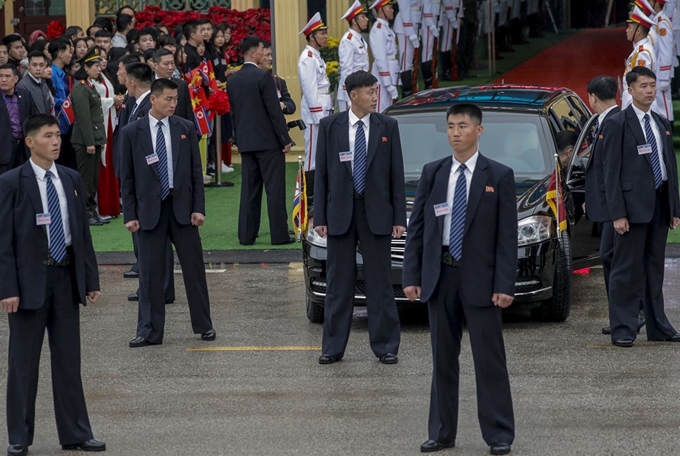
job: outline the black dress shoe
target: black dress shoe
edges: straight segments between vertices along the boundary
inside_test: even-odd
[[[216,333],[214,329],[211,329],[201,335],[201,339],[205,341],[214,341],[216,338]]]
[[[253,242],[240,242],[240,245],[247,246],[251,246],[255,244],[254,240]]]
[[[394,364],[398,363],[398,356],[390,353],[389,353],[382,355],[379,359],[379,361],[383,364]]]
[[[641,330],[646,324],[646,320],[643,314],[638,315],[637,332],[639,334]],[[608,335],[611,334],[611,330],[610,326],[608,326],[602,328],[602,334]]]
[[[680,342],[680,333],[678,333],[671,337],[665,340],[665,341],[670,342]]]
[[[635,344],[633,339],[620,339],[613,342],[613,345],[620,347],[631,347]]]
[[[284,245],[291,244],[296,242],[296,239],[294,238],[290,238],[286,241],[282,242],[272,243],[272,245]]]
[[[172,304],[176,301],[174,299],[170,300],[167,300],[166,298],[165,303],[166,305],[171,304]]]
[[[98,452],[106,450],[106,446],[104,442],[97,441],[97,440],[92,439],[85,442],[80,443],[76,444],[62,445],[63,450],[78,450],[93,452]]]
[[[88,220],[88,224],[91,226],[101,226],[104,224],[97,218],[89,218]]]
[[[139,273],[135,271],[131,270],[126,272],[123,275],[124,278],[137,278],[139,277]]]
[[[111,220],[103,218],[99,215],[98,214],[97,219],[103,224],[109,224]]]
[[[7,454],[9,455],[18,456],[22,456],[27,455],[28,451],[28,446],[25,446],[16,444],[14,445],[9,445],[7,450]]]
[[[131,348],[146,347],[144,346],[155,345],[159,345],[158,343],[154,343],[149,341],[142,337],[138,336],[131,340],[130,339],[129,345]]]
[[[128,301],[134,302],[139,301],[139,297],[137,292],[134,293],[130,294],[127,296]]]
[[[337,362],[340,361],[340,358],[333,356],[325,354],[322,354],[319,358],[318,362],[320,363],[318,364],[332,364]]]
[[[511,452],[511,445],[507,443],[495,443],[497,444],[490,445],[490,454],[495,455],[505,455]]]
[[[424,453],[429,452],[435,452],[440,451],[447,448],[451,448],[455,447],[455,443],[451,442],[440,442],[432,440],[428,440],[420,446],[420,451]]]

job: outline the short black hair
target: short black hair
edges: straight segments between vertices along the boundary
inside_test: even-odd
[[[470,103],[458,103],[460,104],[455,104],[449,107],[446,112],[446,119],[453,115],[468,115],[472,119],[476,119],[481,126],[483,117],[481,109],[477,105]]]
[[[158,48],[162,48],[165,46],[177,46],[177,42],[175,38],[174,37],[170,35],[165,34],[160,36],[159,37],[156,43]]]
[[[94,20],[93,26],[96,26],[108,31],[113,34],[113,23],[111,19],[106,17],[100,17]]]
[[[272,46],[271,42],[267,41],[268,40],[263,40],[263,47],[264,49],[268,49],[272,47]]]
[[[134,54],[126,54],[122,56],[117,60],[117,64],[121,64],[122,63],[124,67],[128,67],[126,66],[133,63],[141,63],[141,59],[138,55]]]
[[[142,36],[149,35],[150,35],[154,41],[156,41],[158,37],[158,33],[156,29],[152,27],[147,26],[140,30],[138,38],[138,41]]]
[[[11,70],[13,75],[18,77],[19,75],[18,69],[17,68],[14,64],[10,63],[6,63],[1,65],[0,66],[0,70],[4,70],[8,69]]]
[[[59,122],[55,116],[47,114],[36,114],[30,116],[24,121],[23,126],[24,133],[26,137],[31,135],[37,132],[42,128],[48,126],[58,126]]]
[[[121,14],[116,17],[116,28],[118,32],[122,33],[127,27],[131,25],[133,21],[133,17],[127,14]]]
[[[87,36],[91,36],[92,35],[91,32],[93,28],[96,28],[101,30],[102,27],[92,24],[94,25],[89,26],[86,30],[86,34]]]
[[[112,38],[112,33],[105,29],[101,29],[96,32],[95,31],[94,38],[100,38],[104,37],[105,38]]]
[[[211,24],[212,26],[212,21],[208,18],[207,17],[203,17],[196,20],[196,22],[200,25]]]
[[[575,146],[579,136],[577,132],[569,130],[564,130],[559,132],[555,135],[555,139],[558,152],[560,152],[570,146]]]
[[[184,26],[182,30],[185,37],[188,39],[190,38],[191,34],[196,33],[200,24],[196,21],[188,21]]]
[[[134,62],[136,63],[131,63],[125,66],[125,69],[129,78],[131,77],[141,85],[146,86],[150,85],[153,79],[153,72],[151,68],[148,64],[140,62]]]
[[[31,60],[35,58],[42,58],[46,60],[47,58],[44,53],[40,51],[34,50],[29,53],[27,57],[28,59],[29,64]]]
[[[128,5],[123,5],[116,11],[116,15],[117,17],[121,15],[123,10],[126,9],[130,9],[134,12],[136,12],[136,11],[132,6]]]
[[[152,60],[156,63],[160,62],[161,58],[165,56],[172,56],[174,59],[174,56],[172,52],[166,49],[162,48],[158,49],[153,50],[153,53]]]
[[[156,49],[152,48],[148,49],[143,52],[143,57],[146,63],[152,60]]]
[[[50,55],[53,60],[58,57],[59,52],[68,50],[71,46],[71,42],[65,38],[58,38],[49,43],[48,51]]]
[[[2,38],[2,43],[6,45],[9,48],[11,44],[12,43],[16,41],[22,41],[23,43],[23,37],[17,34],[13,33]]]
[[[347,76],[345,80],[345,89],[348,94],[352,91],[357,88],[370,87],[377,83],[377,78],[370,73],[362,70],[359,70]]]
[[[163,91],[167,89],[174,90],[178,90],[179,87],[177,83],[170,79],[164,79],[160,78],[153,81],[151,85],[150,91],[152,95],[156,96],[161,95]]]
[[[139,29],[132,28],[127,34],[126,37],[129,46],[130,45],[136,43],[137,43],[141,34]]]
[[[82,27],[78,26],[70,26],[68,27],[67,27],[64,33],[64,35],[70,39],[74,36],[83,31]]]
[[[617,82],[613,77],[606,75],[599,75],[592,79],[587,86],[587,93],[595,96],[601,100],[606,101],[615,99],[617,94],[618,86]]]
[[[655,80],[657,79],[654,72],[648,68],[641,66],[636,66],[626,74],[626,82],[629,86],[636,82],[639,76],[644,76],[652,78]]]
[[[252,49],[257,48],[261,45],[259,44],[264,44],[264,40],[261,37],[253,35],[249,35],[242,39],[239,45],[242,53],[244,55]]]

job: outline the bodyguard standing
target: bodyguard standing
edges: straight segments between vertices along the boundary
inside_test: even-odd
[[[259,232],[263,184],[267,194],[267,203],[272,245],[289,244],[295,241],[288,233],[288,218],[285,197],[285,153],[289,152],[292,145],[273,79],[268,72],[257,67],[264,62],[264,40],[255,36],[248,36],[239,43],[245,60],[243,67],[230,78],[227,87],[231,108],[231,113],[235,140],[242,158],[243,185],[241,191],[238,234],[239,242],[244,245],[253,245]]]
[[[129,231],[138,233],[139,260],[139,306],[137,336],[129,342],[132,348],[160,344],[163,340],[165,317],[164,278],[167,266],[164,257],[158,252],[165,252],[168,236],[175,246],[183,273],[193,330],[204,340],[215,341],[216,334],[211,321],[209,300],[201,241],[198,229],[205,220],[205,200],[201,164],[195,127],[192,123],[173,115],[178,96],[178,85],[170,79],[158,79],[152,83],[149,96],[152,107],[147,116],[130,124],[122,130],[121,145],[122,162],[121,183],[125,226]]]
[[[656,77],[653,71],[644,67],[635,67],[625,76],[632,103],[628,108],[609,117],[603,125],[604,176],[607,207],[615,230],[613,258],[609,278],[609,314],[612,344],[622,347],[631,347],[636,339],[639,303],[643,300],[646,323],[647,340],[680,342],[680,335],[668,320],[664,310],[663,287],[665,250],[669,226],[672,230],[680,226],[680,198],[678,192],[677,166],[670,124],[666,119],[651,111],[656,95]]]
[[[28,54],[28,68],[27,77],[24,77],[17,85],[17,89],[27,91],[30,96],[31,114],[47,114],[54,115],[54,101],[49,88],[43,76],[46,67],[47,61],[45,54],[39,51],[33,51]]]
[[[79,174],[54,162],[59,154],[61,143],[59,125],[55,116],[40,114],[28,118],[24,124],[27,146],[31,152],[31,160],[0,177],[0,261],[0,307],[9,314],[9,361],[7,387],[7,422],[9,438],[8,455],[26,455],[33,440],[40,354],[46,328],[49,336],[53,391],[57,429],[60,443],[66,450],[104,451],[105,443],[94,440],[87,412],[81,376],[79,303],[96,302],[100,296],[97,263],[90,235],[85,204],[85,193]]]
[[[349,95],[345,89],[344,82],[347,76],[359,70],[369,71],[369,61],[368,46],[361,34],[368,31],[369,20],[366,11],[359,1],[355,0],[354,4],[346,11],[341,20],[347,20],[349,24],[350,28],[343,36],[339,44],[338,50],[340,69],[340,77],[337,96],[339,111],[346,111],[350,105]]]
[[[403,268],[403,282],[405,295],[412,301],[418,298],[428,304],[433,357],[433,372],[428,429],[429,439],[421,445],[421,452],[432,452],[455,446],[457,430],[459,393],[459,365],[463,320],[467,322],[475,369],[479,421],[484,440],[490,447],[491,454],[508,454],[514,439],[514,418],[502,331],[502,309],[510,306],[514,298],[517,255],[517,217],[514,176],[511,169],[485,157],[478,151],[478,139],[483,134],[482,112],[475,104],[452,105],[447,111],[447,136],[453,151],[452,156],[425,165],[419,182],[409,223]]]
[[[378,90],[377,79],[368,72],[358,71],[347,77],[345,83],[351,102],[350,110],[323,119],[320,125],[315,188],[314,223],[316,232],[327,239],[327,287],[322,353],[319,364],[331,364],[342,359],[348,342],[354,305],[354,291],[357,272],[356,249],[360,242],[365,278],[370,345],[373,352],[383,364],[396,364],[400,338],[400,326],[391,281],[391,238],[401,238],[406,226],[406,210],[403,162],[398,124],[395,119],[376,113]]]

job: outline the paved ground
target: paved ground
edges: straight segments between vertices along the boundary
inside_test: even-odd
[[[431,365],[428,329],[423,311],[403,312],[403,342],[398,366],[382,366],[369,352],[365,313],[357,310],[348,352],[343,362],[330,366],[317,365],[322,327],[308,323],[304,315],[302,265],[230,265],[208,276],[218,340],[207,344],[191,334],[182,284],[178,284],[178,303],[169,306],[164,345],[131,350],[126,344],[134,334],[137,309],[124,298],[135,286],[134,281],[122,279],[123,266],[102,266],[103,301],[82,311],[83,335],[83,375],[94,435],[107,443],[109,455],[415,455],[425,436]],[[539,455],[674,455],[680,446],[680,345],[647,342],[643,336],[633,349],[613,348],[599,330],[607,321],[601,269],[575,277],[574,310],[565,324],[537,324],[518,314],[507,316],[506,338],[517,425],[514,454]],[[457,447],[442,454],[488,455],[477,424],[474,376],[467,336],[462,351],[461,411]],[[62,454],[56,438],[49,375],[49,355],[45,347],[37,409],[37,434],[30,454]],[[670,319],[680,328],[680,260],[668,260],[666,299]],[[0,352],[7,353],[7,318],[0,318]],[[238,351],[192,351],[193,348],[247,347]],[[267,351],[265,347],[296,347],[289,351]],[[0,412],[0,429],[5,429],[5,414]],[[0,378],[6,375],[6,364],[1,363]]]

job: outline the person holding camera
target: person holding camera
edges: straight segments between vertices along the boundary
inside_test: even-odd
[[[264,39],[256,36],[248,36],[241,41],[240,45],[244,58],[244,66],[230,78],[227,87],[231,108],[231,114],[234,131],[233,137],[242,159],[242,182],[238,231],[239,242],[243,245],[253,245],[259,232],[263,184],[266,191],[272,245],[288,244],[296,241],[289,234],[287,220],[285,174],[285,153],[289,152],[293,143],[288,133],[285,118],[277,96],[274,80],[268,72],[260,68],[265,59]]]

